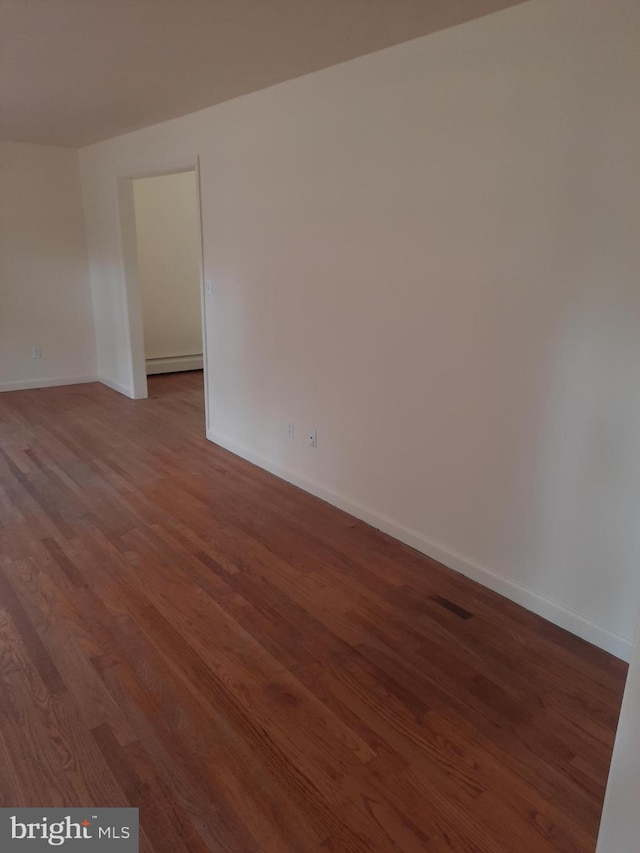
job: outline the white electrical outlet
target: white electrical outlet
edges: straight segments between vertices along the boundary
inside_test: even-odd
[[[317,447],[317,429],[310,429],[308,432],[308,443],[310,447]]]
[[[41,350],[40,346],[34,346],[32,349],[32,358],[35,359],[40,359],[41,357]]]
[[[287,438],[292,439],[294,438],[294,420],[293,422],[292,420],[287,422],[286,427],[286,434]]]

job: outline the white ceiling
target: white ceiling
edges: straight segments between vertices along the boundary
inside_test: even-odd
[[[517,4],[523,0],[0,0],[0,139],[77,147],[194,111],[264,87]]]

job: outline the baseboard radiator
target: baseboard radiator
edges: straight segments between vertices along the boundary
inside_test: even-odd
[[[203,354],[191,354],[193,355],[175,356],[146,359],[146,375],[172,372],[196,370],[203,369]]]

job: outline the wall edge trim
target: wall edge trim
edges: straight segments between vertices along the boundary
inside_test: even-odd
[[[108,379],[104,377],[98,377],[98,381],[102,384],[121,394],[130,398],[131,399],[136,399],[134,393],[130,387],[126,386],[114,381]]]
[[[82,375],[80,376],[46,377],[30,380],[22,380],[0,383],[0,392],[26,390],[69,385],[90,383],[100,381],[96,375]]]

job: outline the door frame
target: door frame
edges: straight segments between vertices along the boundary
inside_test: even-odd
[[[137,247],[133,183],[136,179],[191,172],[195,173],[198,226],[200,294],[202,333],[205,421],[205,431],[209,430],[208,356],[206,310],[206,291],[204,277],[204,258],[199,156],[195,155],[175,161],[143,166],[117,176],[117,187],[125,293],[125,311],[126,335],[129,345],[129,364],[131,396],[134,400],[148,398],[142,307],[137,266]]]

